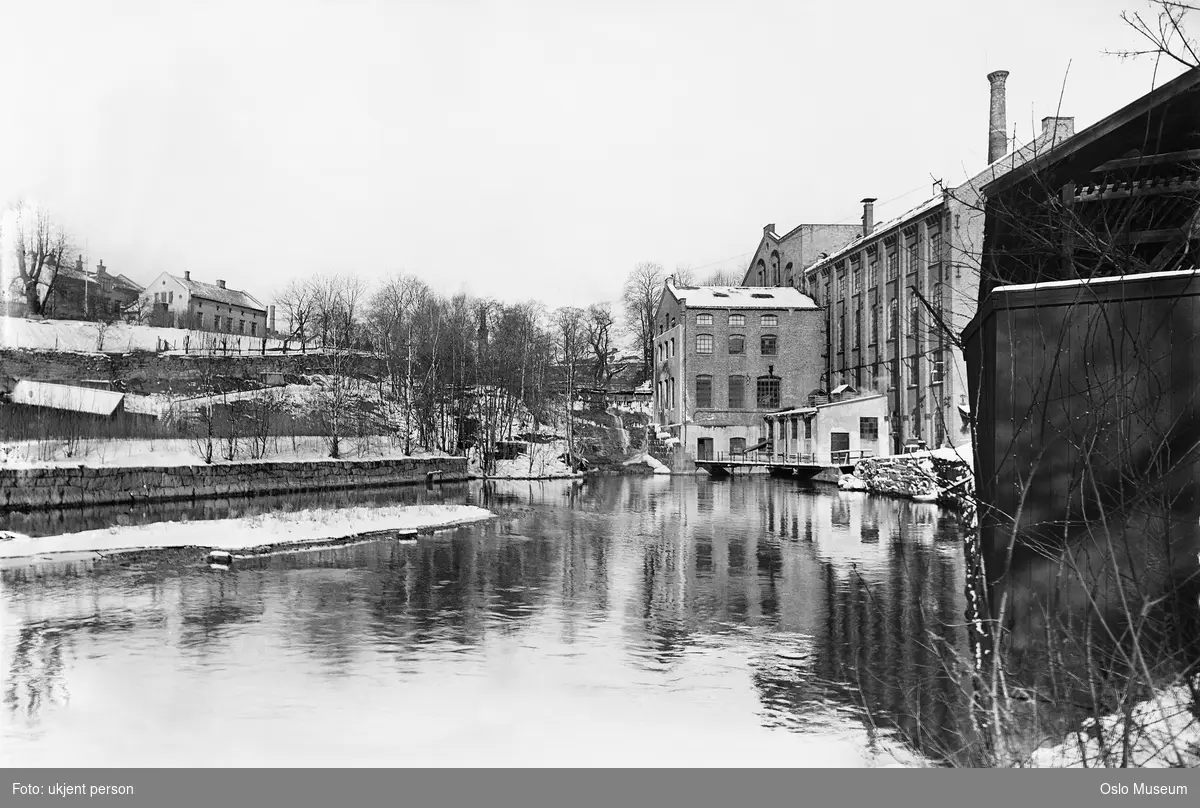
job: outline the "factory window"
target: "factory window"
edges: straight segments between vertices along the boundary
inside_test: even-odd
[[[703,374],[696,377],[696,407],[707,408],[712,407],[712,376]]]
[[[702,326],[708,326],[713,324],[713,315],[706,313],[697,314],[696,324]]]
[[[859,428],[860,440],[874,442],[879,440],[879,431],[878,418],[874,417],[860,417],[859,421],[860,423]]]
[[[757,405],[759,409],[765,409],[778,408],[780,405],[780,378],[773,376],[765,376],[757,378]]]
[[[729,338],[728,354],[745,354],[745,339],[744,335],[731,335]]]
[[[728,320],[729,326],[736,327],[741,327],[745,326],[746,322],[745,316],[741,314],[730,314]]]
[[[743,376],[730,376],[728,379],[728,406],[732,409],[739,409],[745,407],[744,396],[745,380]]]
[[[887,280],[895,280],[898,276],[899,263],[897,250],[893,247],[888,249],[886,256],[887,272]]]
[[[777,339],[775,335],[763,335],[760,340],[760,354],[766,356],[772,356],[777,354]]]
[[[774,327],[778,325],[778,317],[773,314],[765,314],[760,316],[760,325],[764,327]]]
[[[713,351],[713,336],[710,334],[698,334],[696,337],[696,353],[701,354],[711,354]]]

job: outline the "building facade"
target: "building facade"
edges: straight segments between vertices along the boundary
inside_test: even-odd
[[[783,236],[776,235],[774,223],[763,227],[763,236],[744,274],[741,286],[788,286],[800,289],[801,271],[816,261],[820,256],[841,248],[851,241],[861,236],[861,230],[857,224],[801,224]]]
[[[863,222],[857,237],[793,273],[793,283],[823,306],[828,322],[822,383],[825,390],[844,384],[887,395],[892,452],[899,453],[906,444],[919,443],[929,446],[959,445],[969,440],[970,411],[966,372],[958,337],[977,309],[984,222],[981,189],[987,183],[1073,136],[1073,118],[1043,118],[1041,133],[1031,142],[1006,155],[1004,104],[1004,70],[990,74],[992,109],[989,130],[989,166],[960,186],[942,191],[897,218],[878,226],[874,223],[874,198],[863,199]],[[746,279],[758,283],[757,268],[751,265]],[[766,273],[767,285],[775,285],[775,274]]]
[[[62,268],[56,274],[47,297],[45,307],[46,316],[56,319],[99,320],[118,320],[136,316],[142,287],[124,275],[111,275],[101,259],[94,271],[88,271],[81,256],[74,265]]]
[[[668,280],[655,315],[655,344],[653,417],[674,448],[671,465],[682,470],[698,459],[710,459],[727,452],[740,452],[756,447],[765,437],[763,413],[801,405],[819,385],[823,368],[818,347],[824,339],[824,314],[812,299],[794,288],[681,287]]]
[[[273,307],[265,306],[247,292],[227,288],[224,280],[218,280],[213,284],[192,280],[189,272],[184,272],[182,278],[163,272],[142,292],[142,303],[151,325],[192,329],[253,337],[266,337],[269,328],[273,328]]]
[[[775,458],[784,462],[813,463],[825,466],[844,466],[865,458],[884,456],[890,454],[891,441],[888,429],[888,407],[886,397],[878,394],[861,396],[851,389],[834,394],[836,400],[765,414],[766,438],[770,443],[766,450]]]

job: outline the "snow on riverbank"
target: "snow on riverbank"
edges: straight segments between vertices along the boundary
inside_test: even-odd
[[[1178,686],[1159,693],[1157,697],[1138,704],[1131,710],[1129,755],[1124,765],[1137,768],[1200,767],[1200,721],[1191,713],[1191,694],[1185,686]],[[1110,715],[1101,719],[1100,726],[1109,751],[1109,760],[1104,759],[1097,736],[1095,719],[1088,719],[1077,735],[1058,745],[1037,750],[1032,756],[1031,766],[1042,768],[1098,768],[1122,765],[1122,731],[1124,716]]]
[[[546,443],[527,443],[525,451],[512,458],[494,460],[492,469],[485,474],[477,454],[469,460],[469,468],[471,476],[492,479],[546,479],[583,477],[582,473],[575,471],[562,459],[566,452],[566,442],[559,440]]]
[[[165,345],[172,349],[183,349],[185,337],[192,348],[210,344],[215,340],[227,342],[230,349],[253,352],[262,349],[263,339],[241,335],[224,335],[208,332],[125,323],[102,324],[71,320],[38,320],[0,315],[0,346],[11,349],[59,351],[76,353],[154,351]],[[283,343],[277,339],[267,339],[267,350],[281,348]]]
[[[204,464],[202,449],[195,441],[188,439],[113,439],[77,441],[73,446],[63,441],[27,441],[0,444],[0,469],[59,467],[172,467]],[[249,459],[249,443],[241,439],[235,461],[226,461],[220,456],[226,445],[214,438],[213,464],[252,462],[307,462],[330,460],[326,440],[317,436],[302,436],[294,439],[287,436],[268,439],[267,454],[258,461]],[[415,452],[410,455],[404,453],[402,447],[392,445],[389,437],[342,438],[340,460],[378,460],[417,457],[448,456],[442,453]]]
[[[627,466],[643,464],[649,467],[656,474],[670,474],[671,472],[668,467],[648,453],[641,453],[625,461],[623,465]]]
[[[195,547],[234,551],[267,546],[313,543],[346,538],[369,532],[403,529],[436,529],[484,520],[495,516],[489,510],[472,506],[427,504],[414,506],[368,507],[271,513],[247,518],[188,522],[169,522],[87,531],[56,536],[34,537],[0,533],[0,559],[37,558],[59,553],[110,552],[129,550]]]

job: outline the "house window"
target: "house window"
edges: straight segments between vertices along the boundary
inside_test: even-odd
[[[773,335],[763,335],[760,340],[760,354],[766,356],[772,356],[777,354],[777,338]]]
[[[167,293],[168,299],[167,301],[169,305],[173,303],[173,291],[171,291]]]
[[[728,354],[744,354],[745,350],[745,339],[744,335],[731,335],[729,338]]]
[[[746,439],[743,437],[735,437],[730,438],[729,447],[730,454],[744,454],[746,450]]]
[[[698,375],[696,378],[696,407],[707,408],[712,406],[712,375]]]
[[[744,327],[746,323],[746,319],[744,315],[740,314],[730,314],[728,320],[729,326],[736,327]]]
[[[877,442],[879,438],[879,431],[878,418],[874,417],[859,417],[859,430],[860,440],[867,441]]]
[[[813,420],[810,418],[804,418],[804,438],[807,440],[811,440],[813,436],[812,432],[813,430]]]
[[[696,320],[696,324],[702,326],[711,326],[713,323],[713,318],[712,314],[706,313],[697,314]]]
[[[251,326],[251,336],[256,336],[257,334],[257,323],[252,321]]]
[[[710,334],[697,334],[695,343],[696,349],[696,353],[701,354],[713,354],[713,336]]]
[[[745,404],[744,395],[745,380],[743,376],[730,376],[728,379],[728,405],[730,409],[739,409],[744,408]]]
[[[757,405],[759,409],[765,409],[778,408],[780,405],[780,378],[772,376],[765,376],[757,378]]]
[[[765,314],[760,316],[760,326],[767,327],[774,327],[778,325],[778,317],[773,314]]]
[[[239,334],[245,334],[245,320],[238,320],[239,326],[238,330]]]

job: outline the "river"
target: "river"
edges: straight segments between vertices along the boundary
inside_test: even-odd
[[[934,757],[955,744],[956,687],[935,648],[956,648],[963,610],[960,534],[954,515],[928,505],[758,477],[729,480],[654,476],[594,478],[584,482],[495,482],[248,502],[145,506],[140,512],[80,511],[8,520],[3,527],[45,534],[115,523],[224,518],[275,508],[374,502],[463,502],[493,509],[499,518],[405,544],[381,542],[259,559],[225,573],[210,571],[190,555],[162,554],[127,565],[90,561],[0,569],[0,649],[5,678],[0,764],[19,766],[882,766],[912,750]]]

